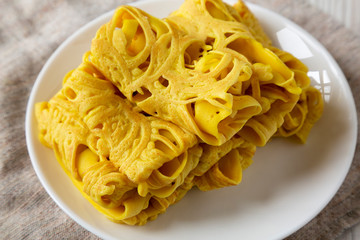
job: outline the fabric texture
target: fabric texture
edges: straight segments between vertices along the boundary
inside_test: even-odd
[[[61,43],[79,28],[96,17],[123,4],[134,2],[130,0],[108,0],[104,1],[86,0],[79,1],[63,0],[35,0],[31,1],[21,0],[14,1],[6,0],[0,0],[0,7],[0,114],[0,171],[0,239],[99,239],[98,237],[84,229],[62,211],[45,191],[37,177],[31,163],[26,146],[24,125],[27,101],[36,78],[46,61]],[[333,56],[343,71],[349,83],[357,105],[357,112],[360,113],[360,72],[358,71],[360,59],[360,36],[340,24],[333,19],[302,0],[252,0],[249,1],[279,13],[298,24],[322,43]],[[357,143],[355,156],[349,172],[344,182],[338,192],[330,202],[319,214],[306,225],[291,235],[287,239],[336,239],[347,229],[360,222],[360,147]]]

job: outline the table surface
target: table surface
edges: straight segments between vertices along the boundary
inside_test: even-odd
[[[324,12],[328,14],[349,29],[355,33],[360,35],[360,14],[357,13],[360,11],[360,1],[356,0],[341,0],[343,1],[335,0],[306,0],[315,7]],[[356,225],[345,231],[342,235],[338,237],[338,240],[360,240],[360,224],[356,224]]]
[[[121,4],[129,3],[136,0],[109,0],[105,1],[89,0],[85,1],[55,0],[51,1],[43,0],[17,0],[0,0],[0,126],[0,204],[0,239],[99,239],[84,229],[67,216],[51,199],[41,185],[32,167],[27,153],[24,130],[24,121],[26,105],[33,83],[45,62],[53,52],[64,40],[85,23]],[[333,56],[343,71],[353,92],[359,117],[360,89],[360,26],[360,0],[247,0],[254,3],[277,12],[295,22],[311,34],[323,44]],[[355,158],[347,177],[336,195],[324,210],[304,227],[286,239],[323,239],[356,240],[360,239],[360,147],[357,143]]]

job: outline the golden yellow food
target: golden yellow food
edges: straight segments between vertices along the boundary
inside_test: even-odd
[[[235,185],[241,183],[243,170],[250,166],[257,146],[264,146],[274,136],[296,136],[304,143],[311,129],[322,113],[323,104],[320,92],[310,85],[306,66],[292,55],[275,47],[247,6],[241,0],[233,7],[218,0],[186,0],[181,7],[162,20],[132,6],[120,6],[115,12],[111,20],[99,28],[92,42],[90,51],[84,53],[83,62],[65,76],[61,90],[47,102],[36,103],[36,116],[38,123],[40,141],[46,146],[52,148],[57,159],[84,197],[100,212],[113,221],[133,225],[142,225],[154,219],[171,205],[177,202],[194,186],[203,191]]]

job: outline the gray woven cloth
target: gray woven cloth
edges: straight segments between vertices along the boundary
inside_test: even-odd
[[[92,0],[82,1],[60,0],[35,0],[31,1],[23,0],[0,0],[0,145],[0,210],[0,239],[99,239],[97,237],[80,226],[64,213],[52,200],[41,185],[31,165],[26,146],[24,127],[26,105],[32,87],[38,74],[45,62],[59,45],[81,26],[98,16],[122,4],[132,2],[121,0],[110,0],[100,1]],[[315,8],[300,0],[253,0],[250,1],[270,9],[292,20],[310,33],[322,43],[333,56],[342,69],[352,89],[359,114],[360,92],[360,36],[342,26],[329,16],[320,12]],[[290,239],[335,239],[347,229],[360,222],[360,150],[357,144],[355,157],[350,170],[343,184],[335,196],[322,212],[305,226],[287,238]]]

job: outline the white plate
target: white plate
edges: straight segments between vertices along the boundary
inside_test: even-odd
[[[240,237],[244,239],[278,239],[283,238],[296,231],[317,215],[331,199],[340,187],[350,167],[355,149],[357,130],[357,122],[355,106],[350,89],[342,72],[334,60],[321,44],[295,24],[275,13],[255,5],[248,4],[259,19],[275,44],[301,58],[309,67],[313,83],[323,92],[326,103],[323,116],[313,129],[307,143],[303,145],[282,139],[276,139],[256,152],[254,163],[244,174],[243,181],[239,186],[226,188],[209,192],[190,191],[182,201],[171,207],[155,221],[149,223],[145,226],[137,227],[112,223],[95,210],[80,194],[57,163],[51,150],[42,146],[37,139],[37,128],[34,116],[34,103],[48,100],[61,86],[63,76],[70,70],[78,66],[81,61],[82,54],[90,48],[90,41],[99,27],[110,19],[112,12],[99,17],[82,28],[63,43],[53,54],[40,73],[32,90],[27,109],[26,120],[26,139],[33,166],[43,186],[56,203],[72,218],[83,227],[104,239],[200,239],[232,239]],[[181,1],[156,0],[139,2],[135,5],[153,15],[161,18],[179,7]]]

